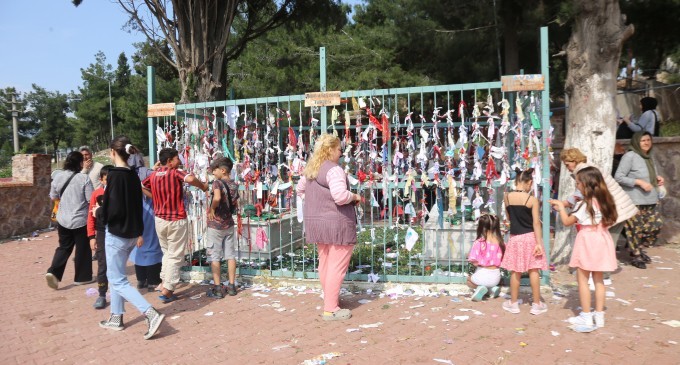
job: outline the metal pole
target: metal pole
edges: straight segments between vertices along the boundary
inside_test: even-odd
[[[148,142],[149,146],[148,148],[149,154],[148,156],[149,160],[149,166],[153,166],[155,163],[156,154],[155,133],[154,118],[152,117],[147,118],[148,124]],[[155,101],[155,68],[152,66],[147,66],[147,103],[152,105]]]
[[[115,137],[114,136],[113,120],[112,111],[112,105],[111,86],[111,82],[110,80],[106,80],[108,81],[109,91],[109,98],[110,116],[111,136],[112,142]]]
[[[16,108],[16,98],[14,93],[12,93],[12,101],[11,99],[12,107],[11,113],[12,115],[13,137],[14,153],[18,153],[19,152],[19,148],[18,125],[18,121],[17,119],[18,115],[18,111]]]
[[[540,55],[541,61],[541,72],[544,77],[544,88],[541,94],[542,129],[541,148],[543,153],[542,160],[542,223],[542,234],[546,257],[547,262],[550,262],[550,213],[551,209],[548,200],[550,197],[550,165],[547,141],[550,131],[550,124],[549,73],[548,27],[541,27],[540,32],[540,39],[541,51]],[[549,280],[550,276],[550,270],[544,272],[544,278]]]
[[[326,62],[325,47],[320,47],[320,91],[325,93],[326,89]],[[327,107],[323,106],[321,109],[321,133],[327,133]]]

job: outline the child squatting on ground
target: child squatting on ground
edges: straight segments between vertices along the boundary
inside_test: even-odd
[[[617,218],[616,206],[600,172],[595,167],[587,167],[576,173],[576,188],[583,194],[583,200],[576,204],[571,214],[567,214],[563,201],[557,200],[550,200],[551,205],[559,212],[560,219],[565,226],[578,225],[578,232],[576,236],[569,265],[577,269],[577,278],[580,302],[583,311],[577,316],[569,318],[569,322],[573,325],[602,328],[605,324],[604,310],[605,290],[602,273],[616,270],[617,264],[615,249],[615,245],[607,229],[616,222]],[[591,295],[588,282],[591,272],[595,288],[595,312],[591,313]]]
[[[211,263],[214,285],[208,292],[208,296],[219,299],[224,297],[221,281],[221,259],[228,259],[228,280],[227,293],[232,296],[236,295],[235,276],[236,271],[235,248],[236,235],[233,216],[238,206],[238,185],[229,177],[234,164],[229,158],[223,157],[213,161],[210,167],[215,178],[212,184],[212,199],[211,204],[208,208],[207,223],[207,255]]]
[[[500,221],[497,216],[489,214],[484,214],[478,219],[477,237],[472,246],[468,257],[468,261],[477,267],[475,272],[467,279],[467,285],[474,290],[471,301],[481,301],[488,292],[492,298],[496,298],[500,295],[500,289],[499,284],[501,279],[500,266],[505,248],[500,227]]]
[[[547,263],[541,235],[542,231],[540,219],[539,204],[537,198],[528,193],[532,190],[534,168],[517,172],[514,190],[503,195],[508,217],[510,221],[510,237],[500,266],[506,270],[511,271],[510,286],[511,299],[503,303],[502,308],[507,311],[514,314],[520,313],[518,298],[521,275],[525,272],[529,273],[533,301],[530,312],[533,316],[547,312],[547,305],[540,301],[540,283],[539,270],[547,270]]]

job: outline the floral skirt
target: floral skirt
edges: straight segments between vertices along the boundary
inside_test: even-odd
[[[636,207],[640,210],[636,215],[626,221],[625,223],[627,239],[631,255],[636,256],[640,255],[640,249],[644,247],[649,247],[655,244],[663,223],[656,205],[640,205]]]

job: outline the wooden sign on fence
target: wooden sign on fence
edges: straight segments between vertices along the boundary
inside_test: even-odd
[[[317,92],[305,93],[305,107],[311,107],[315,106],[319,107],[326,106],[340,105],[341,103],[340,99],[341,93],[340,91],[328,91],[326,92]]]
[[[175,103],[161,103],[159,104],[152,104],[148,105],[147,113],[147,117],[175,116]]]
[[[541,74],[531,74],[527,75],[510,75],[501,77],[501,91],[505,92],[518,91],[533,91],[544,90],[544,76]]]

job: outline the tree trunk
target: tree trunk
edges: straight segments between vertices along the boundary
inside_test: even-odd
[[[625,16],[621,14],[618,0],[575,0],[576,16],[571,36],[567,47],[568,73],[566,83],[566,92],[570,101],[567,117],[565,148],[579,148],[588,158],[588,162],[598,166],[605,175],[611,172],[615,140],[616,122],[615,100],[617,71],[623,42],[633,34],[634,26],[625,24]],[[565,263],[571,254],[572,229],[563,227],[558,221],[552,257],[555,263]],[[566,168],[561,168],[559,199],[563,200],[575,190],[575,184]]]

